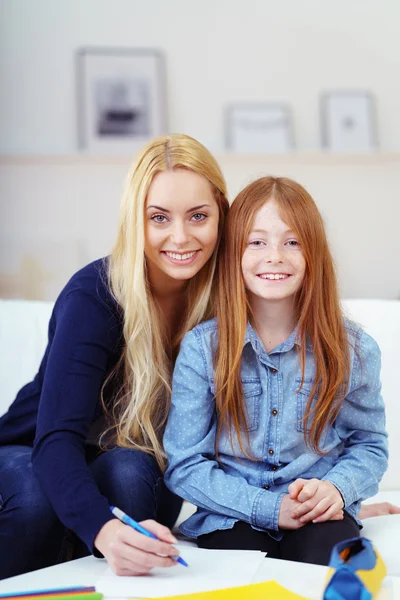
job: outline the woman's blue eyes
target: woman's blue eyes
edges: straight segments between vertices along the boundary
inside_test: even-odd
[[[162,223],[165,222],[166,218],[164,215],[155,215],[151,217],[152,220],[158,223]]]
[[[168,220],[166,216],[161,214],[156,214],[151,217],[151,221],[152,220],[157,223],[164,223]],[[191,216],[191,220],[193,220],[196,222],[200,222],[206,219],[207,215],[203,213],[196,213]]]

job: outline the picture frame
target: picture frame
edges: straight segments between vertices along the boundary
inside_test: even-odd
[[[377,150],[378,146],[374,100],[373,96],[369,91],[347,90],[338,90],[323,93],[320,100],[322,147],[335,152],[369,152]]]
[[[78,113],[78,144],[80,149],[89,152],[134,153],[152,138],[163,134],[167,131],[164,57],[161,51],[155,49],[123,48],[82,48],[77,51],[76,59]]]
[[[227,150],[238,153],[274,153],[278,154],[292,151],[294,147],[294,139],[291,112],[287,104],[274,102],[264,103],[243,103],[233,104],[227,107],[225,113],[225,143]]]

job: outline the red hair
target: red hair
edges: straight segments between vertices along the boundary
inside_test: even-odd
[[[250,184],[238,194],[229,212],[222,241],[217,280],[217,298],[216,311],[218,322],[218,346],[215,359],[216,402],[218,415],[217,446],[223,428],[227,427],[231,434],[235,432],[242,452],[249,458],[253,458],[244,447],[240,426],[246,425],[246,416],[240,372],[241,362],[247,323],[252,317],[241,269],[242,258],[256,213],[269,200],[273,198],[277,204],[282,219],[298,237],[306,263],[303,283],[295,298],[295,308],[300,344],[299,350],[302,378],[299,390],[303,387],[306,355],[306,338],[312,343],[316,376],[308,401],[304,418],[306,443],[316,452],[320,453],[319,444],[325,427],[332,424],[340,411],[350,370],[350,361],[347,335],[340,306],[335,271],[322,219],[315,202],[302,186],[288,178],[263,177]]]

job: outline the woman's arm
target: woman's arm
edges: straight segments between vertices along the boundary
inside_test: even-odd
[[[164,446],[168,456],[169,466],[165,475],[166,482],[172,491],[198,506],[219,514],[236,518],[261,528],[277,530],[280,505],[284,494],[272,492],[249,484],[244,477],[229,475],[220,467],[215,457],[216,422],[215,403],[209,384],[203,346],[198,332],[194,330],[185,335],[175,367],[173,381],[172,403],[164,438]]]
[[[32,457],[34,471],[60,520],[77,534],[90,548],[94,549],[94,538],[104,524],[113,518],[110,512],[107,499],[101,495],[86,462],[85,453],[85,444],[90,425],[93,421],[99,401],[101,388],[111,359],[117,348],[117,331],[116,320],[108,306],[101,300],[84,291],[76,290],[67,293],[57,311],[54,336],[47,361],[38,413],[36,434]]]
[[[396,506],[389,502],[380,502],[382,503],[362,504],[360,510],[358,517],[362,520],[373,517],[384,516],[394,514],[400,514],[400,507]]]
[[[109,508],[109,501],[100,492],[87,464],[85,454],[85,443],[98,406],[103,381],[118,356],[121,331],[116,315],[100,297],[78,290],[70,292],[57,312],[54,336],[48,359],[40,402],[33,456],[34,471],[60,520],[80,537],[94,553],[101,551],[116,574],[133,575],[148,573],[153,567],[169,567],[177,564],[170,557],[179,553],[171,544],[176,542],[169,529],[153,521],[145,521],[145,526],[158,536],[159,540],[150,539],[115,519]]]

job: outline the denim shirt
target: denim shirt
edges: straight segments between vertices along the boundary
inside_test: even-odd
[[[351,370],[344,404],[334,424],[325,430],[320,443],[324,456],[318,455],[305,444],[303,419],[305,408],[315,376],[315,367],[311,344],[307,342],[304,384],[300,392],[301,372],[296,329],[288,339],[268,354],[252,326],[248,323],[242,355],[241,374],[246,406],[250,449],[257,462],[247,459],[236,441],[232,450],[229,432],[223,431],[219,441],[219,460],[215,459],[215,446],[217,425],[213,360],[217,344],[217,324],[215,318],[197,326],[184,337],[173,374],[172,403],[164,438],[164,444],[169,464],[165,477],[166,484],[174,492],[197,506],[197,512],[181,525],[181,532],[192,538],[217,530],[232,528],[237,520],[248,522],[254,529],[267,531],[278,540],[283,536],[278,527],[278,516],[283,496],[288,493],[288,486],[298,478],[327,480],[334,484],[343,497],[345,510],[357,520],[361,501],[375,494],[387,466],[387,437],[380,379],[380,351],[376,342],[352,321],[345,321],[350,346]],[[242,440],[246,448],[246,435]]]

